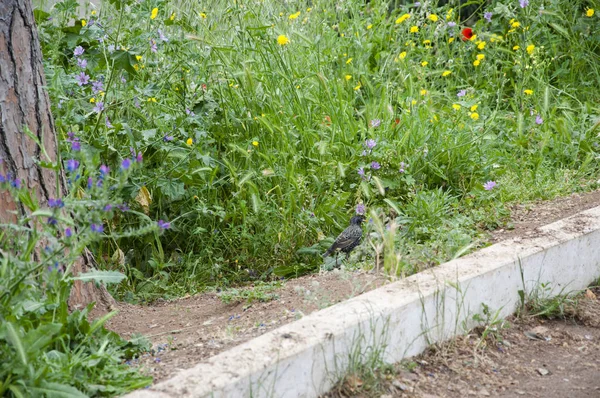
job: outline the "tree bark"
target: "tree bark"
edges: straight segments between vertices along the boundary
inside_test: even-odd
[[[66,195],[66,181],[64,173],[41,167],[35,160],[56,162],[58,157],[58,144],[48,96],[45,87],[46,83],[42,62],[42,55],[34,19],[31,0],[0,0],[0,174],[8,174],[12,179],[17,179],[36,197],[40,205],[47,205],[50,198],[58,198]],[[97,287],[91,282],[85,283],[75,281],[69,302],[71,308],[77,308],[96,300],[100,310],[109,309],[116,303],[104,286]],[[0,222],[16,222],[19,216],[26,216],[29,210],[13,199],[5,189],[0,192]],[[87,251],[73,268],[74,273],[84,272],[92,263],[91,254]],[[43,146],[50,159],[42,159],[42,149],[23,131],[27,126]]]

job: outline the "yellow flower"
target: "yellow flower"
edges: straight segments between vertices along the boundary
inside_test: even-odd
[[[477,54],[476,57],[476,59],[481,61],[482,60],[486,57],[485,56],[484,54]]]
[[[96,99],[95,101],[95,98],[91,97],[93,98],[90,98],[89,102],[91,103],[95,103]]]
[[[479,114],[475,112],[474,112],[470,114],[471,119],[476,120],[480,119],[479,118]]]
[[[431,40],[424,40],[423,43],[425,46],[430,46],[431,44]]]
[[[422,61],[421,64],[423,67],[424,67],[428,65],[428,62],[426,61]]]
[[[352,76],[348,74],[349,75],[345,75],[345,79],[348,81],[351,80]]]
[[[346,64],[350,64],[352,62],[353,58],[349,58],[346,60]]]
[[[411,106],[412,104],[413,106],[417,104],[417,101],[413,99],[411,102]]]
[[[354,91],[358,91],[361,87],[361,83],[359,81],[358,86],[357,84],[354,88]]]
[[[475,112],[477,110],[478,106],[476,103],[475,105],[471,106],[470,109],[471,112]]]
[[[476,41],[477,35],[475,34],[468,40],[471,41]]]
[[[206,13],[202,12],[200,12],[199,15],[201,18],[206,19],[207,17]]]
[[[439,18],[438,17],[436,14],[431,14],[428,16],[428,20],[429,19],[433,22],[437,22]]]
[[[147,100],[147,102],[152,102],[156,103],[157,101],[155,97],[149,97]]]
[[[277,43],[282,46],[290,43],[290,41],[288,37],[284,35],[279,35],[277,38]]]
[[[527,95],[531,95],[533,94],[533,90],[529,89],[525,89],[524,92]]]
[[[138,64],[134,64],[133,67],[136,71],[139,71],[139,65]]]
[[[428,91],[425,89],[421,89],[420,94],[423,96],[427,95]]]
[[[520,27],[520,23],[517,21],[515,21],[511,23],[511,27],[513,28],[517,28]]]
[[[192,138],[188,138],[186,142],[187,145],[190,146],[193,144],[193,140]]]
[[[291,20],[297,19],[300,15],[300,11],[297,12],[293,14],[289,15],[288,19]]]
[[[448,40],[448,43],[452,43],[455,39],[454,37],[450,37]]]
[[[96,10],[92,10],[91,13],[92,16],[95,16],[97,14]]]
[[[453,14],[453,8],[450,8],[447,13],[446,18],[446,20],[450,20]]]
[[[176,14],[174,11],[169,18],[171,21],[175,21],[174,20],[176,16]],[[206,18],[206,14],[203,13],[201,13],[200,16],[202,17],[202,14],[204,14],[204,17],[203,18]]]
[[[457,111],[461,109],[461,105],[457,104],[453,104],[452,107],[453,109]]]
[[[151,16],[150,17],[152,20],[156,18],[158,14],[158,8],[153,8],[151,12]]]
[[[406,57],[407,53],[408,52],[404,51],[400,53],[399,56],[400,59],[404,59]]]
[[[480,50],[483,50],[485,48],[486,44],[486,42],[484,41],[482,41],[477,44],[477,48]]]
[[[252,141],[252,145],[256,147],[260,146],[259,145],[259,142],[257,141]]]
[[[418,33],[419,31],[419,30],[418,26],[412,26],[410,29],[410,33]]]
[[[450,75],[452,72],[448,70],[447,70],[442,73],[442,77],[446,77]]]
[[[412,16],[409,14],[405,14],[401,16],[394,22],[397,24],[399,24],[410,18]]]
[[[592,10],[591,8],[586,10],[586,15],[587,17],[591,17],[593,16],[595,12],[593,8]]]
[[[136,57],[137,61],[141,61],[142,60],[142,56],[140,55],[136,55]]]
[[[531,53],[532,55],[535,49],[535,46],[533,44],[529,44],[531,45],[528,45],[526,49],[527,53],[531,55]]]
[[[371,24],[369,24],[366,29],[369,30],[374,26]]]
[[[476,67],[480,65],[480,60],[475,60],[473,63],[474,66]]]
[[[312,10],[311,6],[310,8],[309,6],[306,11],[307,12],[311,12]]]
[[[81,22],[82,27],[85,27],[87,24],[86,20],[84,19],[82,19]]]
[[[520,49],[520,46],[516,45],[513,47],[514,52],[515,51],[516,51]]]

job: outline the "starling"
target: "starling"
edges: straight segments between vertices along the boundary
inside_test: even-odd
[[[340,251],[346,253],[346,259],[348,259],[350,253],[354,248],[360,244],[362,233],[361,223],[364,221],[364,216],[361,215],[355,216],[350,220],[350,226],[345,229],[336,239],[332,245],[323,255],[324,258],[335,252],[336,256],[336,266],[337,264],[337,256]]]

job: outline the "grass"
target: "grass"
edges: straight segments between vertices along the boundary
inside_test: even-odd
[[[472,26],[477,38],[463,42],[456,9],[401,5],[390,11],[386,1],[336,3],[331,0],[284,3],[272,1],[154,1],[107,3],[93,15],[87,11],[85,28],[69,2],[63,2],[48,15],[37,13],[50,91],[59,136],[73,130],[82,142],[81,160],[97,159],[116,169],[122,159],[141,152],[144,164],[134,172],[129,186],[114,197],[151,217],[172,222],[164,234],[109,239],[93,248],[106,269],[124,269],[129,277],[116,293],[126,299],[174,296],[214,287],[228,287],[247,281],[291,277],[318,270],[322,260],[318,255],[347,224],[358,204],[364,204],[374,223],[367,227],[374,240],[351,261],[372,265],[380,245],[385,270],[394,275],[410,274],[486,244],[485,231],[504,225],[508,215],[507,205],[597,188],[599,47],[597,15],[586,17],[587,2],[554,2],[539,13],[539,0],[522,9],[516,1],[494,2],[485,9],[493,13],[491,22],[481,19]],[[138,219],[124,215],[104,220],[112,233],[136,226]],[[76,83],[75,76],[82,72],[104,85],[101,93]],[[78,44],[84,48],[85,69],[78,67],[73,51]],[[392,237],[382,232],[393,222],[398,227]],[[64,139],[62,157],[74,156]],[[488,180],[498,183],[491,191],[483,188]],[[101,113],[93,110],[100,100],[105,106]],[[290,41],[284,45],[277,44],[282,34]],[[411,17],[397,23],[404,13]]]

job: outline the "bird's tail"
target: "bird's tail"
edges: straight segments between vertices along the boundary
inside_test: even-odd
[[[322,254],[322,257],[325,258],[329,256],[330,254],[331,256],[332,250],[330,247],[326,252]]]

